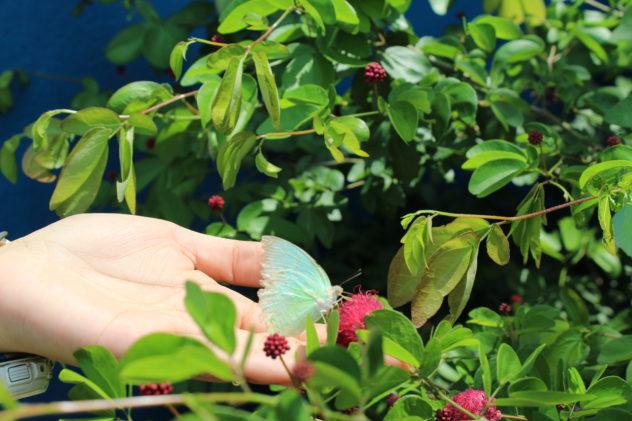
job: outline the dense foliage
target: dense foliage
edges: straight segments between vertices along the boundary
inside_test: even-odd
[[[335,280],[362,266],[366,274],[363,283],[386,293],[389,304],[366,317],[366,325],[347,348],[336,346],[337,312],[329,316],[329,345],[308,341],[308,360],[316,367],[312,376],[294,385],[307,390],[305,397],[290,388],[275,396],[252,394],[239,377],[239,367],[231,369],[200,342],[160,334],[140,340],[119,363],[100,347],[79,351],[77,356],[86,377],[64,369],[62,380],[77,384],[73,398],[124,397],[127,384],[183,381],[203,372],[242,383],[244,394],[189,396],[183,402],[196,413],[183,419],[246,417],[240,410],[206,403],[260,403],[256,416],[266,419],[347,419],[339,411],[357,408],[352,416],[376,419],[430,419],[447,403],[464,408],[449,397],[468,388],[482,389],[505,415],[542,420],[631,417],[632,393],[630,285],[632,246],[632,78],[632,1],[598,1],[484,0],[485,14],[471,19],[463,16],[439,38],[416,35],[405,15],[411,0],[279,0],[195,1],[171,17],[161,18],[146,0],[123,2],[140,20],[113,37],[106,50],[107,59],[120,66],[142,56],[156,69],[169,69],[177,82],[169,84],[146,81],[132,82],[109,95],[89,81],[70,109],[48,110],[21,133],[5,142],[0,153],[0,170],[12,182],[19,176],[14,152],[25,138],[29,144],[21,162],[24,174],[41,182],[57,182],[49,207],[62,217],[94,208],[113,208],[168,219],[186,226],[208,220],[207,234],[257,240],[264,234],[278,235],[312,250]],[[208,307],[190,306],[189,311],[218,349],[232,354],[230,317],[206,329]],[[189,286],[189,299],[198,304],[223,299]],[[411,365],[410,371],[382,364],[383,351]],[[436,14],[455,13],[447,0],[430,0]],[[520,293],[526,301],[491,311],[513,293]],[[111,171],[110,148],[118,150],[118,171]],[[221,179],[224,192],[208,191],[217,175]],[[207,38],[189,36],[199,26],[206,28]],[[390,407],[385,398],[394,392],[402,397]],[[473,290],[477,292],[474,303],[488,307],[467,306]],[[389,306],[411,313],[412,322]],[[182,365],[167,364],[177,356]]]

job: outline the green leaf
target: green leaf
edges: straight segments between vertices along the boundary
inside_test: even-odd
[[[198,325],[207,339],[230,355],[235,352],[236,342],[236,337],[235,333],[237,316],[237,311],[232,300],[223,293],[211,292],[203,292],[198,284],[188,281],[186,285],[185,307],[193,319]]]
[[[305,421],[310,421],[312,418],[310,414],[310,409],[308,405],[297,391],[293,390],[286,390],[277,397],[277,403],[274,409],[276,415],[275,419],[282,420]],[[254,414],[247,414],[247,419],[254,419]],[[222,418],[222,420],[228,420],[228,418]]]
[[[426,266],[425,253],[426,244],[431,243],[432,218],[418,217],[408,229],[401,241],[404,245],[404,258],[409,270],[411,274],[418,274]]]
[[[157,127],[152,118],[144,114],[137,113],[132,115],[128,118],[127,122],[130,126],[134,127],[136,134],[151,136],[155,136],[158,131]]]
[[[216,75],[215,77],[204,82],[196,95],[196,100],[200,115],[201,122],[203,127],[206,127],[211,120],[212,105],[216,96],[221,81]]]
[[[491,370],[488,358],[484,351],[482,343],[479,343],[478,355],[481,369],[481,376],[484,390],[489,396],[492,392],[491,390],[492,384],[492,377]]]
[[[517,176],[523,172],[527,167],[524,162],[512,159],[499,159],[487,163],[476,169],[472,175],[468,187],[469,192],[480,198],[485,197],[498,190],[509,183]]]
[[[211,108],[211,119],[215,128],[221,133],[228,133],[235,127],[241,109],[242,95],[242,83],[243,65],[245,58],[245,54],[244,56],[233,58],[228,67],[221,82]]]
[[[274,178],[278,178],[278,175],[283,169],[269,162],[265,157],[261,151],[259,151],[255,159],[256,168],[262,173],[270,177]]]
[[[274,4],[266,0],[250,0],[241,2],[235,1],[233,2],[223,11],[219,20],[220,24],[217,31],[222,34],[234,33],[242,30],[248,27],[247,19],[248,15],[257,15],[261,17],[265,17],[277,11],[279,9]]]
[[[511,64],[528,60],[537,56],[544,51],[544,46],[542,41],[538,41],[534,38],[524,38],[510,41],[498,48],[494,56],[494,65]]]
[[[525,264],[530,253],[539,268],[541,253],[540,233],[543,224],[546,220],[544,216],[536,216],[524,220],[513,222],[510,233],[515,244],[520,248]],[[544,190],[541,184],[536,184],[522,202],[518,206],[518,210],[517,215],[520,216],[540,211],[544,209]]]
[[[586,392],[586,393],[595,397],[586,402],[580,402],[583,410],[607,408],[608,407],[620,405],[627,403],[632,395],[632,386],[623,379],[615,376],[608,376],[600,379],[591,385]]]
[[[139,384],[163,382],[170,382],[174,383],[190,379],[203,374],[209,374],[219,379],[228,381],[234,378],[231,368],[228,364],[221,360],[209,349],[201,343],[191,338],[164,333],[153,333],[142,338],[133,344],[121,360],[119,375],[123,381],[134,384]]]
[[[105,51],[106,58],[113,63],[120,65],[128,63],[140,56],[143,47],[144,37],[148,27],[145,23],[130,25],[118,33],[108,44]]]
[[[333,310],[326,316],[327,334],[327,344],[332,346],[336,344],[339,329],[339,325],[340,317],[339,311]]]
[[[64,113],[74,113],[70,110],[59,109],[53,110],[43,113],[33,124],[31,128],[31,136],[33,140],[33,149],[37,150],[48,149],[49,140],[47,131],[51,122],[52,117]]]
[[[598,213],[598,217],[599,223],[603,233],[603,242],[604,246],[611,254],[616,255],[616,246],[614,240],[612,229],[611,217],[610,204],[610,199],[609,195],[604,195],[599,198]]]
[[[341,26],[350,32],[355,33],[358,31],[358,26],[360,23],[357,13],[353,6],[346,0],[331,0],[334,7],[336,20],[341,24]]]
[[[493,224],[486,240],[486,249],[489,256],[497,265],[506,265],[509,261],[510,255],[509,242],[502,229],[498,224]]]
[[[315,373],[309,381],[310,384],[327,387],[337,387],[352,397],[350,405],[357,403],[361,397],[360,392],[361,388],[359,383],[360,375],[360,369],[356,361],[347,350],[337,346],[329,345],[318,349],[311,353],[308,358],[314,365],[316,369]]]
[[[241,132],[224,141],[219,148],[217,160],[217,168],[222,178],[224,189],[228,189],[234,185],[243,159],[253,148],[257,140],[255,134],[251,132]]]
[[[505,40],[513,40],[522,37],[523,34],[520,28],[517,24],[510,20],[502,17],[486,15],[475,18],[474,23],[479,24],[486,24],[490,25],[494,28],[496,37]]]
[[[410,5],[412,2],[412,0],[386,0],[386,3],[394,8],[400,13],[405,13],[408,9]]]
[[[525,377],[517,380],[510,385],[508,389],[508,392],[510,396],[514,393],[518,392],[527,391],[547,391],[547,386],[543,381],[536,377]]]
[[[112,133],[108,128],[94,128],[86,133],[77,143],[68,157],[50,201],[50,209],[55,211],[62,216],[66,216],[87,210],[94,200],[100,187],[108,156],[108,141]]]
[[[93,107],[88,107],[71,115],[62,121],[62,130],[79,135],[83,135],[89,130],[97,127],[111,129],[109,130],[115,131],[122,123],[117,114],[107,108]]]
[[[498,398],[495,402],[495,406],[502,407],[514,407],[518,406],[533,407],[554,406],[560,404],[571,404],[583,399],[591,399],[592,395],[570,393],[548,390],[550,391],[524,391],[516,392],[509,398]]]
[[[314,350],[318,349],[320,345],[318,335],[315,326],[314,322],[310,316],[308,316],[306,322],[306,355],[309,356]]]
[[[598,363],[612,364],[632,360],[632,335],[625,335],[618,338],[612,339],[606,342],[602,347],[597,359]]]
[[[404,420],[413,421],[417,419],[412,417],[418,417],[425,420],[433,418],[434,414],[433,408],[431,406],[427,401],[418,396],[412,395],[407,395],[400,398],[385,416],[384,421],[399,421]]]
[[[393,46],[387,48],[384,52],[382,58],[381,63],[384,68],[390,77],[406,81],[415,84],[419,82],[432,68],[431,64],[424,54],[417,50],[412,48],[400,46]]]
[[[520,373],[522,366],[519,358],[511,346],[504,343],[502,343],[498,350],[496,362],[497,364],[497,379],[500,385],[510,382],[515,379],[518,374]]]
[[[126,396],[125,385],[121,383],[118,377],[118,362],[112,353],[104,347],[98,346],[89,346],[80,349],[73,354],[78,362],[83,374],[95,384],[110,398],[121,398]]]
[[[500,327],[503,325],[503,321],[500,315],[493,311],[485,307],[480,307],[470,311],[468,315],[469,315],[470,319],[466,323],[474,324],[487,327]]]
[[[64,368],[60,372],[58,376],[60,381],[64,383],[77,385],[70,390],[69,395],[81,399],[103,399],[105,400],[112,399],[112,396],[108,395],[101,387],[91,380],[84,376],[71,370]],[[112,411],[112,415],[114,415],[114,411]]]
[[[15,153],[23,136],[20,133],[11,137],[3,143],[2,147],[0,150],[0,171],[11,183],[16,184],[18,173],[18,169],[15,157]]]
[[[186,53],[190,42],[186,41],[182,41],[177,43],[171,52],[169,60],[169,64],[172,71],[176,80],[179,80],[182,73],[183,62],[186,57]]]
[[[468,303],[475,280],[477,270],[478,254],[478,247],[472,255],[468,269],[462,280],[457,285],[448,295],[448,301],[450,312],[447,320],[454,324],[462,313]]]
[[[213,69],[220,71],[225,71],[230,65],[232,60],[237,58],[238,59],[246,55],[247,51],[246,48],[241,45],[237,44],[229,44],[212,53],[208,55],[207,62],[207,66]]]
[[[419,366],[422,357],[423,345],[421,338],[410,320],[400,313],[392,310],[376,310],[368,315],[365,319],[365,323],[368,329],[379,329],[382,333],[385,339],[388,339],[402,348],[412,355],[415,359],[415,366]],[[388,347],[385,346],[385,352],[388,353]],[[392,356],[397,357],[397,355]]]
[[[116,183],[117,195],[117,200],[121,202],[125,200],[132,214],[136,214],[136,186],[133,156],[134,128],[127,130],[121,129],[119,133],[119,159],[121,167],[121,173],[122,181]]]
[[[582,325],[587,325],[589,322],[589,314],[586,305],[577,292],[567,287],[562,289],[560,292],[560,296],[565,309],[570,319],[575,323]]]
[[[157,102],[171,98],[172,94],[162,85],[158,83],[150,81],[136,81],[128,84],[120,88],[109,98],[107,106],[118,113],[126,113],[131,114],[142,111]]]
[[[365,358],[368,378],[373,379],[380,368],[384,366],[383,337],[380,329],[374,329],[369,331],[369,338],[368,338],[365,350]]]
[[[573,33],[578,40],[600,60],[604,63],[608,63],[609,59],[608,54],[599,41],[592,36],[588,28],[576,27],[572,33]]]
[[[266,54],[261,52],[252,51],[252,56],[255,66],[259,86],[263,100],[263,101],[275,127],[280,127],[281,121],[279,96],[275,79]]]
[[[605,121],[610,124],[614,124],[626,128],[632,128],[632,121],[630,121],[629,116],[632,111],[632,94],[623,99],[615,105],[607,110],[604,116]]]
[[[625,252],[628,256],[632,257],[632,235],[629,234],[632,232],[632,204],[627,203],[615,214],[612,220],[615,241],[617,246]]]
[[[9,391],[8,391],[4,384],[0,384],[0,404],[3,408],[8,410],[16,408],[18,405],[18,403]]]
[[[468,28],[470,35],[478,47],[488,52],[490,52],[494,50],[496,43],[496,35],[494,27],[490,24],[486,23],[469,23]]]
[[[395,130],[404,141],[409,142],[414,139],[417,130],[419,117],[416,108],[408,102],[398,101],[393,104],[390,104],[388,108],[388,116]]]
[[[632,168],[632,161],[624,160],[614,160],[612,161],[607,161],[591,165],[585,170],[584,170],[579,179],[579,186],[582,190],[597,177],[602,176],[611,176],[614,170],[618,171],[625,168]]]

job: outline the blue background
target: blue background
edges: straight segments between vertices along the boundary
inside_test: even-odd
[[[24,69],[30,77],[30,84],[13,88],[15,105],[8,112],[0,115],[0,142],[21,131],[44,111],[59,108],[67,108],[73,96],[81,90],[80,79],[88,76],[96,79],[103,90],[114,90],[126,83],[136,80],[167,80],[164,74],[156,74],[142,58],[127,66],[124,75],[116,73],[116,67],[104,58],[104,49],[110,39],[130,22],[128,13],[120,4],[108,5],[97,4],[87,7],[81,16],[75,17],[70,15],[77,1],[69,0],[31,0],[11,1],[5,0],[2,4],[0,20],[3,35],[0,39],[0,71],[18,68]],[[48,210],[48,202],[54,185],[41,184],[31,180],[20,174],[17,184],[12,185],[0,175],[0,231],[8,230],[11,238],[20,237],[55,221],[57,217]],[[462,10],[467,18],[472,18],[481,12],[481,1],[457,0],[449,13],[441,17],[434,14],[425,0],[414,0],[408,15],[418,35],[440,35],[446,25],[459,23],[456,13]],[[171,0],[152,0],[161,16],[165,17],[182,8],[187,2]],[[55,382],[47,394],[29,400],[46,401],[65,398],[66,388]],[[72,78],[75,82],[57,79],[57,77]],[[163,418],[159,415],[152,414],[152,419]],[[23,146],[16,156],[21,157]]]

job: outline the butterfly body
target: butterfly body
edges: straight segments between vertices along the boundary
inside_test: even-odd
[[[315,322],[335,306],[342,291],[341,286],[333,286],[324,270],[304,251],[290,242],[274,236],[263,236],[262,241],[263,253],[262,276],[262,288],[258,293],[264,321],[269,331],[289,336],[297,335],[304,330],[307,317],[311,317]]]

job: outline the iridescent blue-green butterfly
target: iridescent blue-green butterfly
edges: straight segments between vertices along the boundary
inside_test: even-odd
[[[337,285],[333,286],[325,272],[308,253],[290,242],[274,236],[263,236],[262,241],[263,252],[262,275],[262,288],[258,293],[260,306],[262,310],[263,319],[269,331],[292,337],[304,331],[307,317],[311,316],[312,320],[317,321],[334,307],[342,294],[343,288]]]

